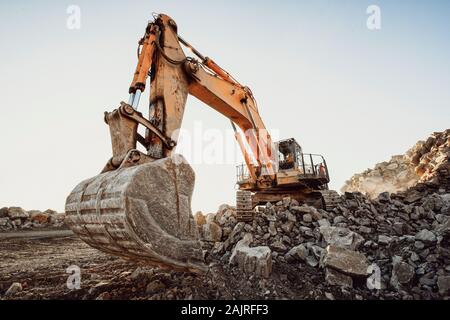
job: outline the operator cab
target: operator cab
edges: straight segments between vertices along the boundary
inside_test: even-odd
[[[292,138],[290,139],[283,140],[276,143],[278,152],[278,164],[279,170],[283,170],[296,169],[301,162],[301,158],[302,150],[301,146],[295,141],[296,140]]]
[[[278,150],[277,160],[278,162],[278,171],[277,175],[278,185],[290,185],[298,183],[304,183],[308,185],[316,187],[327,184],[329,181],[328,169],[324,158],[320,155],[303,153],[301,146],[297,142],[294,138],[289,138],[291,139],[282,140],[276,143],[276,150]]]
[[[327,165],[325,159],[320,155],[303,153],[301,146],[297,142],[294,138],[290,138],[276,142],[275,147],[276,153],[274,159],[276,169],[277,181],[277,187],[308,186],[314,188],[319,188],[326,187],[330,180]],[[237,166],[237,184],[244,189],[254,189],[248,185],[250,177],[245,164]]]

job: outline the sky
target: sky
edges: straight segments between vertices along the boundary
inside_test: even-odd
[[[448,128],[450,123],[450,44],[448,40],[450,5],[449,1],[377,1],[373,0],[313,1],[151,1],[32,1],[18,0],[13,2],[0,1],[0,83],[2,103],[0,107],[0,206],[20,206],[28,210],[52,208],[63,212],[66,197],[80,181],[98,174],[111,156],[109,131],[103,120],[103,112],[112,110],[128,98],[128,89],[136,64],[136,46],[153,12],[169,14],[177,23],[179,33],[205,55],[212,58],[242,83],[251,88],[258,102],[260,113],[272,135],[278,138],[295,138],[306,152],[323,154],[327,161],[332,181],[330,187],[338,190],[349,177],[408,149],[418,140],[426,138],[430,133]],[[180,140],[179,149],[192,164],[197,176],[192,205],[193,211],[215,212],[220,204],[235,202],[235,165],[241,158],[221,156],[212,160],[207,157],[213,138],[219,135],[224,144],[236,145],[227,119],[191,96],[187,102],[182,129],[190,139]],[[381,13],[381,29],[372,30],[367,27],[367,7],[377,4]],[[68,29],[67,22],[72,15],[66,11],[73,4],[80,9],[80,28]],[[148,105],[148,91],[142,99],[140,107],[144,111]],[[189,140],[196,142],[195,152],[191,151]],[[204,155],[195,160],[195,153]]]

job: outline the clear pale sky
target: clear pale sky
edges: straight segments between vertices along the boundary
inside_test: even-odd
[[[103,123],[103,112],[117,107],[121,100],[127,100],[127,91],[136,63],[136,46],[153,11],[171,15],[178,24],[179,33],[204,54],[211,57],[240,81],[250,87],[258,101],[261,114],[268,128],[276,131],[280,138],[295,137],[306,152],[321,153],[326,157],[332,178],[331,187],[337,189],[352,175],[404,151],[430,133],[450,127],[450,43],[450,1],[432,1],[233,1],[18,1],[0,3],[0,87],[2,100],[0,122],[0,206],[21,206],[27,209],[63,209],[66,197],[77,183],[98,173],[111,155],[108,127]],[[213,212],[222,203],[234,203],[235,163],[217,164],[194,164],[196,187],[193,202],[193,211]],[[190,131],[200,124],[205,132],[217,128],[232,141],[229,121],[191,97],[187,103],[183,129]],[[381,8],[381,30],[371,31],[366,26],[366,8],[373,3]],[[81,30],[69,30],[66,26],[68,5],[78,5],[81,10]],[[146,94],[140,108],[145,109],[148,103]]]

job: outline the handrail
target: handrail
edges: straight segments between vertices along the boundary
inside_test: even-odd
[[[325,158],[321,154],[303,153],[299,153],[299,157],[298,162],[295,168],[297,168],[301,171],[300,176],[303,176],[305,178],[323,178],[329,180],[329,172]],[[237,181],[244,181],[249,178],[249,174],[246,170],[246,164],[240,164],[236,166],[237,171],[236,172]],[[318,169],[322,164],[324,168],[324,174],[321,174],[320,170]],[[280,169],[277,171],[284,171],[290,169]],[[316,159],[316,163],[313,157],[318,157],[321,159]]]

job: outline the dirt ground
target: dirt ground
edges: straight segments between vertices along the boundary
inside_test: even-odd
[[[10,238],[0,237],[0,292],[4,293],[14,281],[22,284],[24,290],[11,298],[35,299],[48,298],[65,298],[76,297],[76,293],[67,288],[66,282],[69,275],[65,270],[72,265],[76,265],[81,268],[82,284],[84,276],[89,284],[91,277],[101,272],[101,266],[119,264],[124,262],[114,258],[109,257],[85,244],[74,236],[63,236],[56,234],[49,235],[45,232],[33,232],[20,238]]]
[[[323,288],[323,274],[307,266],[274,265],[274,270],[270,279],[261,279],[248,277],[229,267],[226,263],[214,262],[207,274],[199,275],[191,273],[177,272],[141,265],[105,254],[89,246],[67,231],[39,231],[10,235],[0,234],[0,299],[149,299],[153,300],[166,299],[316,299],[336,298],[357,299],[363,298],[353,291],[348,293],[330,288]],[[69,289],[66,282],[71,274],[65,272],[69,266],[78,266],[81,272],[80,289]],[[22,284],[23,290],[13,295],[5,296],[5,293],[14,281]]]

